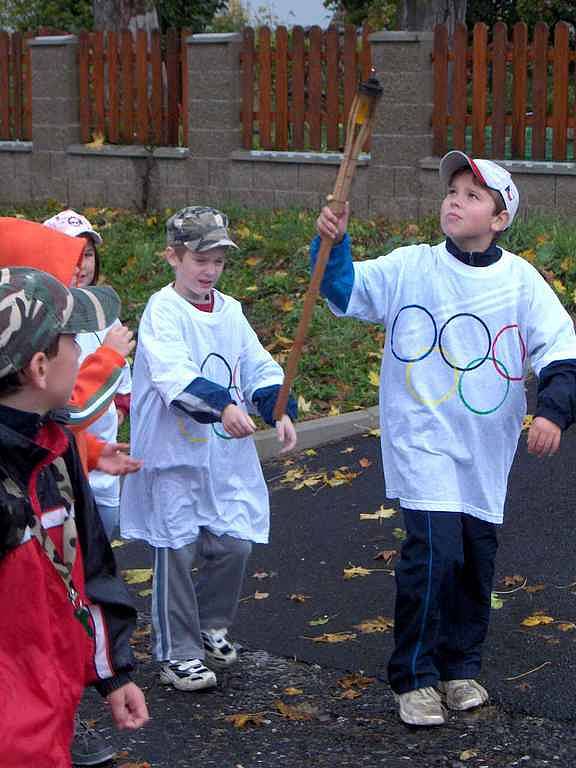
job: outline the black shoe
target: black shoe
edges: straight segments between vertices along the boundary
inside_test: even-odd
[[[71,757],[73,765],[78,766],[93,766],[108,762],[114,758],[116,754],[116,750],[112,744],[100,733],[92,728],[85,722],[76,717],[75,720],[75,730],[74,737],[71,748]]]

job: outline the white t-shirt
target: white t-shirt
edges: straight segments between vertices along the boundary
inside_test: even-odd
[[[93,469],[89,474],[89,482],[98,505],[115,507],[119,505],[120,489],[120,482],[119,477]],[[88,427],[88,431],[92,433],[105,442],[117,442],[118,418],[116,405],[113,400],[106,411]],[[113,327],[120,324],[118,320],[103,331],[90,333],[78,334],[77,339],[81,349],[80,362],[99,348],[102,344],[109,330]],[[131,390],[131,376],[129,364],[125,364],[121,376],[118,381],[117,394],[128,394]]]
[[[576,337],[572,321],[547,283],[527,261],[506,251],[496,263],[485,267],[471,267],[455,259],[442,243],[436,246],[418,245],[403,247],[374,260],[354,263],[354,283],[346,315],[385,325],[387,332],[381,368],[380,391],[381,442],[387,497],[398,498],[404,508],[437,511],[460,511],[493,523],[502,523],[508,477],[526,411],[524,376],[529,365],[536,374],[553,361],[576,358]],[[331,304],[334,314],[343,314]]]
[[[151,297],[141,318],[134,368],[131,408],[131,446],[133,454],[144,460],[143,469],[125,478],[121,501],[121,531],[123,537],[144,539],[153,546],[179,548],[195,540],[202,525],[218,536],[225,534],[256,542],[267,542],[269,533],[269,507],[268,494],[253,439],[227,439],[221,423],[200,423],[170,404],[199,376],[229,389],[233,400],[248,410],[256,389],[283,383],[283,370],[262,346],[235,299],[214,290],[214,312],[202,312],[182,297],[169,284]]]

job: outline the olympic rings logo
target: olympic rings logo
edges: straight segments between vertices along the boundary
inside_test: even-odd
[[[395,358],[406,365],[405,385],[415,400],[428,407],[437,407],[449,400],[457,393],[462,404],[470,411],[478,415],[492,414],[499,409],[508,397],[511,382],[523,380],[522,373],[527,354],[526,344],[516,323],[507,324],[500,329],[493,338],[487,325],[479,316],[467,312],[457,313],[446,320],[439,331],[435,318],[427,308],[417,304],[410,304],[401,308],[396,315],[391,328],[390,341],[391,352]],[[453,376],[446,390],[436,398],[422,397],[414,382],[414,367],[434,354],[438,354],[440,358],[453,372]],[[488,407],[484,404],[478,405],[473,403],[473,378],[470,374],[484,366],[486,362],[491,363],[498,379],[502,381],[502,391],[497,402]],[[482,344],[481,354],[469,360],[460,360],[457,353],[450,351],[450,337],[465,341],[467,337],[457,331],[462,320],[476,324],[485,340]],[[507,365],[499,358],[509,350],[498,351],[505,334],[516,331],[519,343],[521,375],[511,375],[511,364]],[[408,353],[405,348],[411,344],[415,335],[423,333],[428,336],[426,344],[414,353]],[[420,316],[416,321],[412,318],[415,312]],[[483,381],[480,389],[485,390],[487,385]]]

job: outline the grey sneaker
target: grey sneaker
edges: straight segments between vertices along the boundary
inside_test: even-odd
[[[441,695],[446,704],[449,709],[463,711],[483,705],[488,701],[489,695],[486,689],[476,681],[472,679],[461,679],[457,680],[441,681],[438,686]]]
[[[204,645],[206,663],[211,666],[217,669],[221,669],[229,666],[237,661],[237,652],[235,647],[228,639],[226,629],[214,629],[201,632]]]
[[[440,696],[436,690],[432,687],[425,687],[398,695],[399,713],[400,719],[405,723],[411,725],[428,726],[443,725],[446,721],[446,717]]]
[[[199,659],[194,659],[190,660],[165,662],[161,667],[160,672],[160,680],[163,684],[170,685],[179,690],[186,691],[196,691],[216,686],[217,682],[215,674],[205,666],[203,661]]]
[[[94,766],[109,762],[116,756],[116,748],[100,733],[92,728],[85,722],[81,720],[76,715],[75,720],[75,729],[74,738],[71,747],[71,759],[74,766]]]

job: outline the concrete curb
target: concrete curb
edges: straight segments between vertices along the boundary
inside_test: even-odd
[[[379,426],[379,410],[377,405],[367,409],[350,412],[342,415],[325,417],[295,424],[298,436],[297,452],[310,448],[314,448],[345,437],[358,434]],[[257,434],[254,438],[260,459],[264,461],[278,457],[280,449],[275,429],[268,429]]]

